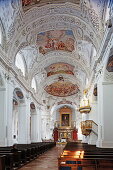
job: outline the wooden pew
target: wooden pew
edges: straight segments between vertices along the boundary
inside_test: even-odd
[[[5,157],[7,156],[3,155],[1,156],[0,157],[0,170],[5,170]]]
[[[22,162],[21,159],[21,151],[16,151],[18,152],[13,152],[13,163],[13,167],[19,167],[20,166]],[[2,148],[0,151],[0,154],[4,154],[5,155],[11,153],[12,153],[11,150],[7,150],[9,151],[5,150],[5,152]]]
[[[12,170],[13,168],[13,153],[4,153],[0,152],[0,156],[5,156],[5,169],[8,170]]]
[[[26,144],[17,144],[17,149],[18,149],[17,151],[12,153],[12,148],[13,148],[12,146],[8,147],[0,147],[0,156],[6,155],[5,156],[5,166],[6,164],[5,170],[7,169],[8,170],[12,170],[14,168],[19,168],[30,161],[31,161],[37,157],[39,155],[43,153],[47,150],[56,145],[54,142],[48,143],[50,142],[38,142],[40,143]]]
[[[100,148],[96,148],[96,146],[92,146],[87,144],[72,143],[72,147],[70,142],[64,149],[65,149],[64,151],[58,159],[58,162],[59,170],[66,170],[64,169],[76,170],[74,169],[90,170],[94,169],[103,170],[102,168],[106,168],[108,170],[113,170],[113,149],[109,148],[111,149],[103,148],[105,149]]]
[[[94,169],[99,170],[103,168],[104,170],[104,168],[108,169],[113,170],[113,159],[109,158],[108,159],[104,158],[85,158],[81,159],[69,157],[70,158],[66,157],[64,158],[58,158],[58,164],[59,170],[64,169],[61,167],[69,167],[72,169],[70,170],[77,168],[75,169],[82,167],[80,168],[84,170],[86,167],[86,170],[89,169],[87,170]]]

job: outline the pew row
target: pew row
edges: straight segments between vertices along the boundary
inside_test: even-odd
[[[35,159],[40,155],[49,149],[55,146],[57,144],[53,142],[38,142],[40,143],[24,144],[17,144],[17,150],[14,151],[12,146],[10,147],[0,147],[0,157],[1,155],[0,161],[1,161],[0,165],[0,167],[1,165],[0,170],[12,170],[18,169],[24,165]],[[4,161],[2,160],[2,156],[4,157]],[[5,169],[4,168],[5,165]]]
[[[92,169],[99,170],[104,170],[102,169],[112,170],[113,168],[113,148],[98,148],[94,145],[89,145],[85,143],[86,144],[73,142],[72,143],[68,143],[65,147],[63,151],[58,159],[58,164],[59,170],[94,170]]]

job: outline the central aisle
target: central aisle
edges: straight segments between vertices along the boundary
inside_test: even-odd
[[[58,159],[57,159],[59,155],[62,151],[64,147],[65,146],[63,145],[64,146],[60,145],[58,146],[57,146],[51,149],[43,154],[33,161],[24,166],[25,167],[20,168],[20,170],[58,170]]]

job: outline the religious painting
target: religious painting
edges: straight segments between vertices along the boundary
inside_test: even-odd
[[[72,30],[50,30],[52,31],[42,32],[37,35],[37,45],[39,49],[39,53],[42,53],[43,55],[51,51],[58,50],[66,51],[71,52],[76,48],[74,46],[75,42],[75,38],[73,34]]]
[[[106,69],[107,69],[108,72],[113,72],[113,56],[112,54],[109,58]]]
[[[16,90],[16,95],[17,95],[19,99],[23,99],[24,98],[23,94],[20,90]]]
[[[93,91],[93,95],[96,96],[97,96],[97,86],[96,84]]]
[[[31,110],[35,110],[35,106],[33,102],[30,104],[30,106]]]
[[[71,65],[66,63],[60,62],[59,63],[55,63],[50,65],[51,66],[46,67],[45,70],[47,71],[47,75],[48,77],[55,74],[69,74],[74,75],[73,70],[74,72],[74,66]]]
[[[62,114],[61,117],[61,126],[69,126],[69,114]]]
[[[78,93],[79,91],[79,89],[77,85],[75,84],[70,83],[72,82],[64,81],[57,81],[59,82],[55,82],[50,85],[46,86],[45,89],[46,92],[54,96],[63,97],[70,96]]]

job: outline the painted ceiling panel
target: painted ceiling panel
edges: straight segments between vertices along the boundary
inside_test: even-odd
[[[49,66],[46,68],[44,69],[47,71],[47,75],[48,77],[55,74],[69,74],[74,75],[73,70],[74,70],[74,66],[71,65],[66,63],[57,63],[53,64]]]
[[[45,87],[45,91],[50,94],[54,96],[64,97],[76,94],[79,92],[79,89],[77,85],[70,83],[72,82],[64,81],[57,81],[59,82],[54,82],[54,83]]]
[[[40,6],[53,3],[53,4],[56,3],[65,3],[65,1],[63,0],[22,0],[22,6],[25,11],[30,9],[32,7],[37,5]],[[68,0],[68,1],[76,4],[80,4],[80,0]]]
[[[76,48],[74,46],[75,42],[75,38],[72,31],[70,30],[50,30],[52,31],[42,32],[37,35],[37,44],[39,48],[39,53],[45,54],[51,51],[57,50],[61,50],[71,52]]]

